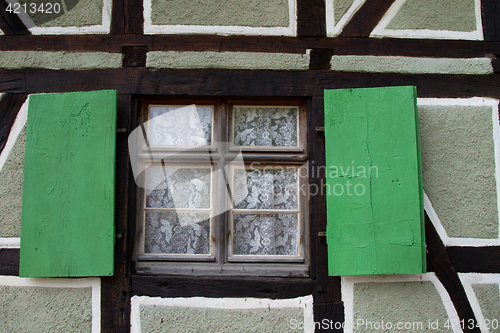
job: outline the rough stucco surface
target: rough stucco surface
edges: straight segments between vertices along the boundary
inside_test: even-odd
[[[147,53],[147,67],[162,68],[181,68],[185,69],[202,68],[250,69],[292,70],[307,70],[309,67],[309,54],[290,54],[242,52],[198,52],[156,51]]]
[[[30,17],[36,26],[45,27],[61,27],[74,26],[78,27],[94,25],[101,25],[102,23],[103,0],[64,0],[65,7],[61,5],[60,12],[56,13],[52,10],[55,13],[37,12],[34,14],[30,14]],[[46,0],[18,0],[22,4],[26,3],[29,9],[30,3],[34,3],[38,4],[43,3],[45,7],[47,3],[61,3],[60,1]]]
[[[30,333],[49,332],[53,333],[58,332],[64,333],[69,332],[91,332],[92,313],[91,308],[91,300],[92,292],[91,288],[50,288],[28,287],[16,287],[0,286],[0,332],[17,332]]]
[[[401,282],[399,283],[358,283],[354,285],[354,332],[365,332],[369,333],[378,332],[449,332],[443,327],[448,317],[445,308],[439,295],[432,282]],[[370,322],[374,323],[389,322],[395,325],[399,322],[405,323],[407,322],[412,323],[422,322],[423,329],[416,329],[420,327],[418,326],[411,330],[381,329],[376,330],[372,327],[364,325],[355,325],[360,320],[364,320],[365,323]],[[435,330],[427,328],[429,319],[432,323],[439,319],[439,329]]]
[[[288,0],[249,0],[245,1],[225,0],[152,0],[152,23],[162,25],[196,25],[219,26],[239,26],[262,27],[289,27]]]
[[[304,319],[304,310],[300,308],[256,309],[214,309],[159,306],[148,306],[140,306],[140,311],[141,329],[142,333],[156,333],[161,332],[176,333],[201,332],[205,333],[236,332],[299,332],[302,331],[291,325],[293,318],[299,323],[303,323]]]
[[[0,51],[0,68],[6,68],[10,69],[19,68],[40,68],[63,69],[90,69],[119,68],[122,66],[122,53],[92,52],[60,52],[38,51]]]
[[[20,237],[21,219],[22,193],[24,162],[24,155],[26,135],[26,126],[19,134],[13,147],[10,152],[8,157],[3,167],[0,171],[0,237]]]
[[[476,31],[476,22],[474,4],[474,0],[456,0],[452,1],[446,0],[406,0],[398,12],[387,26],[388,29],[421,29],[438,30],[461,31]]]
[[[485,106],[418,106],[421,144],[423,183],[424,189],[428,196],[449,237],[477,238],[498,238],[498,217],[493,136],[492,123],[492,108]]]
[[[477,284],[472,286],[477,299],[481,308],[484,318],[491,320],[495,319],[500,323],[500,301],[499,284]],[[490,332],[494,332],[497,330],[492,330],[490,325]]]
[[[490,59],[484,58],[459,59],[403,57],[396,57],[384,56],[380,57],[372,56],[333,56],[331,60],[331,70],[339,71],[356,72],[395,73],[403,73],[424,74],[428,73],[451,74],[493,74],[493,69]]]
[[[335,24],[337,24],[345,13],[346,13],[351,6],[353,4],[354,0],[333,0],[334,2],[334,19]]]

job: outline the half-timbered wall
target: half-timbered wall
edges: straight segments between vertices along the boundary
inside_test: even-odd
[[[497,332],[500,319],[500,141],[498,102],[500,98],[500,2],[496,0],[342,0],[234,1],[92,0],[66,1],[65,14],[48,17],[40,14],[24,19],[6,11],[8,1],[0,0],[0,309],[0,331],[13,332],[129,332],[260,331],[311,332],[316,321],[316,331],[375,332],[385,323],[385,331],[461,332],[462,328],[446,329],[445,322],[464,323],[463,332]],[[324,193],[312,196],[309,201],[310,269],[309,278],[268,278],[156,275],[138,275],[131,259],[134,246],[136,191],[129,162],[127,136],[138,124],[138,97],[173,97],[300,98],[307,102],[308,160],[316,166],[324,165],[323,89],[393,86],[412,85],[417,88],[426,218],[427,273],[418,275],[328,277],[327,273],[326,204]],[[112,277],[72,279],[62,278],[18,278],[25,137],[29,98],[32,94],[117,89],[118,97],[116,146],[115,271]],[[323,177],[310,176],[310,186],[324,184]],[[490,330],[469,324],[488,322]]]

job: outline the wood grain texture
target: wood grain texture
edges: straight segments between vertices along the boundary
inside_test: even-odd
[[[147,50],[147,46],[123,46],[123,60],[122,67],[146,67]]]
[[[83,93],[49,94],[31,96],[28,113],[22,206],[20,277],[51,277],[104,276],[113,275],[115,163],[116,119],[116,91],[95,91]]]
[[[19,249],[8,249],[2,248],[4,249],[0,249],[0,275],[8,275],[19,276]]]
[[[447,247],[446,249],[453,265],[457,272],[466,273],[470,272],[485,273],[500,273],[500,247],[488,246],[490,247]]]
[[[102,332],[128,332],[130,325],[130,299],[131,295],[130,276],[130,265],[128,233],[131,214],[134,214],[134,199],[131,195],[135,192],[135,186],[129,186],[131,178],[128,157],[128,134],[130,130],[131,119],[136,113],[132,109],[134,105],[134,101],[131,95],[117,95],[117,128],[126,128],[126,132],[116,134],[116,172],[115,195],[115,232],[117,236],[115,240],[114,259],[114,273],[112,277],[102,277],[101,282],[101,324]]]
[[[87,70],[67,70],[61,71],[44,69],[0,70],[0,92],[13,93],[34,93],[80,91],[88,91],[98,89],[115,89],[122,94],[204,96],[242,96],[277,97],[322,95],[324,89],[375,87],[387,86],[410,85],[417,87],[418,97],[454,98],[478,96],[500,98],[500,75],[424,75],[381,73],[348,73],[319,70],[299,71],[228,70],[205,69],[195,70],[176,70],[162,69],[156,70],[141,68],[121,68],[119,69]]]
[[[18,113],[21,107],[27,98],[27,94],[6,94],[1,97],[0,102],[0,153],[2,152],[7,142],[8,138],[11,128],[14,123]]]
[[[315,323],[315,332],[334,332],[338,333],[343,332],[342,326],[345,320],[344,311],[344,306],[343,302],[329,303],[320,303],[315,301],[314,306],[314,322],[320,324],[316,325]]]
[[[316,49],[312,49],[310,53],[310,60],[309,69],[314,70],[329,70],[331,67],[332,50]]]
[[[460,279],[454,266],[448,255],[447,251],[434,226],[430,220],[427,214],[425,214],[425,233],[427,248],[427,255],[432,264],[436,275],[447,291],[452,301],[460,319],[467,323],[471,320],[475,323],[477,323],[475,316]],[[480,328],[469,329],[466,324],[465,326],[464,333],[475,332],[480,333]]]
[[[340,37],[369,37],[372,31],[382,18],[389,8],[394,2],[394,0],[367,0],[348,22],[341,32]]]
[[[6,0],[0,0],[0,29],[7,35],[31,35],[31,33],[24,24],[21,20],[16,14],[6,11],[8,4]]]
[[[325,90],[325,148],[326,154],[328,267],[330,275],[413,274],[425,273],[425,246],[423,222],[423,195],[416,106],[416,91],[413,86],[375,88]]]
[[[154,35],[122,34],[120,35],[79,35],[7,36],[0,36],[0,50],[34,51],[38,50],[49,51],[93,51],[121,53],[124,46],[147,46],[149,51],[195,51],[236,52],[305,53],[307,49],[332,49],[335,55],[373,55],[460,58],[483,57],[489,54],[500,54],[500,42],[491,42],[473,41],[383,38],[341,38],[307,37],[251,36],[182,35]]]
[[[326,28],[325,15],[326,17],[325,1],[321,0],[297,0],[297,37],[322,37],[326,36]]]
[[[487,41],[500,41],[500,2],[497,0],[481,0],[481,7],[482,21],[484,40]]]
[[[122,0],[120,1],[113,1],[112,15],[111,22],[111,34],[142,34],[144,21],[143,15],[137,15],[143,12],[143,1],[137,0]]]
[[[140,295],[156,297],[249,297],[279,299],[294,298],[311,294],[313,289],[313,282],[309,279],[299,279],[289,278],[285,279],[271,278],[261,279],[263,278],[224,278],[169,276],[146,276],[132,275],[132,291],[133,295]]]

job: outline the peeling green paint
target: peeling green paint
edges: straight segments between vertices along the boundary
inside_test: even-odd
[[[245,1],[225,0],[152,0],[152,23],[160,25],[195,25],[218,26],[238,26],[261,27],[285,27],[289,26],[289,14],[288,1],[284,0],[249,0]]]
[[[468,59],[438,58],[399,57],[385,56],[333,56],[331,60],[331,70],[349,72],[397,73],[426,74],[462,74],[479,75],[492,74],[493,70],[490,58],[472,58]]]
[[[491,106],[437,106],[419,105],[419,123],[421,138],[421,145],[424,189],[430,200],[449,237],[479,238],[498,238],[498,218],[493,135]]]
[[[22,194],[24,161],[24,155],[26,135],[26,127],[24,127],[18,136],[14,145],[9,153],[9,155],[3,167],[0,171],[0,191],[1,195],[0,206],[0,237],[20,237],[21,219]]]
[[[388,29],[421,29],[438,30],[461,31],[476,31],[475,0],[456,0],[452,1],[446,0],[406,0],[398,12],[387,26]]]
[[[40,68],[63,69],[91,69],[120,68],[122,65],[122,53],[92,52],[70,52],[32,51],[0,51],[0,68],[14,69],[19,68]]]
[[[167,332],[171,333],[198,332],[210,333],[229,332],[304,332],[304,310],[300,308],[242,309],[215,309],[167,306],[141,305],[140,309],[141,331],[145,333]],[[297,328],[299,323],[302,329]],[[298,324],[294,328],[294,323]]]
[[[268,53],[246,52],[198,52],[156,51],[147,53],[147,67],[160,68],[180,68],[184,69],[205,68],[247,69],[294,70],[307,70],[309,67],[309,54],[290,54]]]
[[[403,332],[407,333],[422,332],[433,332],[440,333],[453,331],[444,329],[444,325],[448,317],[447,312],[439,295],[432,282],[407,282],[385,283],[354,283],[354,332],[358,333],[389,332]],[[412,326],[411,329],[377,329],[373,328],[376,322],[380,325],[383,321],[385,324],[390,323],[395,326],[400,322],[404,324],[408,323]],[[435,323],[437,319],[439,322],[439,329],[430,329],[428,326],[429,321]],[[365,325],[355,325],[364,321]],[[418,323],[422,323],[422,328],[418,327]]]

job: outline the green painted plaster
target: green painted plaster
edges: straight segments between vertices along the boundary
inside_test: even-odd
[[[348,10],[354,2],[354,0],[332,0],[334,4],[334,21],[336,25],[339,22],[343,15],[345,15]]]
[[[290,54],[246,52],[198,52],[156,51],[147,53],[147,67],[162,68],[180,68],[184,69],[205,68],[247,69],[294,70],[307,70],[309,67],[309,54]]]
[[[22,194],[24,161],[24,155],[26,135],[26,128],[25,126],[18,136],[3,167],[0,171],[0,191],[1,195],[0,206],[0,237],[20,237],[21,219]]]
[[[477,285],[472,285],[473,289],[482,311],[484,318],[489,320],[490,322],[495,319],[500,323],[500,303],[499,284],[475,284]],[[496,332],[497,330],[493,329],[492,331],[492,326],[489,326],[491,332]],[[493,326],[498,328],[497,325]]]
[[[443,327],[448,317],[445,308],[439,295],[432,282],[425,282],[372,283],[356,283],[354,286],[354,332],[358,333],[365,332],[369,333],[378,332],[406,332],[410,333],[419,332],[452,332]],[[399,330],[394,327],[391,329],[374,329],[373,325],[381,324],[382,320],[386,326],[390,323],[395,326],[400,322],[404,324],[410,323],[413,328]],[[430,329],[427,323],[439,321],[439,329]],[[365,322],[361,326],[361,321]]]
[[[476,31],[475,0],[406,0],[398,12],[388,25],[387,29],[422,29],[437,30],[460,31]]]
[[[92,288],[52,288],[30,287],[20,287],[0,286],[0,332],[24,332],[28,333],[49,332],[59,332],[63,333],[70,332],[91,332],[92,317],[91,306]]]
[[[21,68],[40,68],[63,69],[90,69],[119,68],[122,66],[122,53],[90,52],[61,52],[39,51],[0,51],[0,68],[6,68],[10,69]]]
[[[419,124],[420,128],[424,189],[428,196],[447,233],[451,237],[480,238],[498,238],[498,220],[494,151],[492,123],[492,111],[490,106],[419,106]]]
[[[245,1],[229,0],[152,0],[152,23],[160,25],[195,25],[218,26],[238,26],[261,27],[289,27],[288,0],[249,0]]]
[[[173,333],[177,332],[181,333],[204,332],[202,333],[237,332],[304,332],[292,324],[294,323],[300,323],[303,328],[304,316],[304,310],[300,308],[245,309],[218,309],[194,308],[167,306],[141,305],[140,309],[141,331],[144,333],[153,333],[164,332]]]
[[[450,58],[428,58],[406,57],[374,56],[333,56],[331,60],[331,70],[349,72],[398,73],[425,74],[471,74],[481,75],[493,73],[491,59],[487,58],[454,59]]]
[[[38,9],[43,2],[43,8],[47,9],[47,2],[52,4],[57,3],[62,4],[59,13],[56,13],[52,8],[51,13],[37,11],[33,14],[28,13],[34,24],[40,27],[63,27],[74,26],[78,27],[94,25],[101,25],[102,23],[103,0],[64,0],[63,2],[51,0],[18,0],[21,5],[26,4],[27,8],[31,9],[32,3],[37,4]]]

